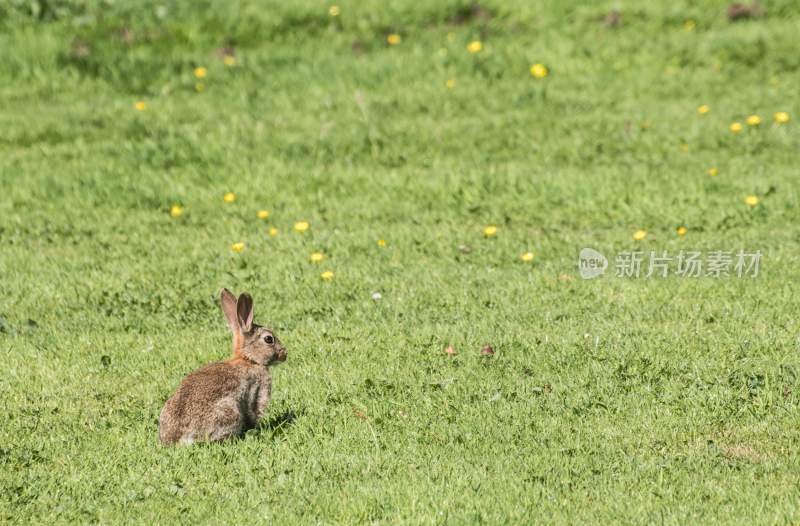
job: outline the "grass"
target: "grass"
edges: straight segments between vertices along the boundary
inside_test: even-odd
[[[800,521],[799,326],[800,242],[797,173],[800,59],[796,51],[797,5],[788,1],[769,2],[764,17],[728,23],[722,1],[614,3],[487,1],[477,10],[464,1],[341,2],[338,18],[322,2],[138,2],[12,0],[0,9],[0,101],[0,339],[3,424],[0,428],[0,521],[11,523],[568,523],[796,523]],[[229,353],[228,333],[215,298],[222,286],[254,294],[257,321],[271,325],[290,350],[288,362],[274,370],[274,397],[263,423],[242,440],[207,446],[163,449],[157,442],[157,413],[185,374]],[[758,278],[616,278],[611,271],[618,251],[762,250]],[[577,254],[588,245],[612,257],[610,275],[586,282],[577,274]],[[764,122],[733,135],[729,124],[758,113]],[[226,67],[216,50],[235,48],[236,65]],[[537,81],[527,71],[536,62],[551,72]],[[613,7],[620,8],[621,24],[603,23]],[[790,112],[789,124],[772,123],[776,111]],[[302,219],[312,226],[302,235],[291,230]],[[473,39],[483,42],[480,54],[465,51]],[[486,342],[497,350],[493,358],[479,355]],[[185,208],[179,219],[168,215],[173,203]],[[396,47],[385,44],[388,33],[402,36]],[[498,226],[496,237],[482,236],[487,225]],[[519,259],[529,249],[537,255],[531,264]],[[318,250],[326,255],[319,265],[308,260]],[[194,78],[195,67],[207,67],[205,79]]]

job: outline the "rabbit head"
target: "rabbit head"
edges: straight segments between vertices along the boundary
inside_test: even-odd
[[[227,289],[222,289],[220,300],[224,315],[233,335],[233,352],[234,358],[240,358],[259,365],[268,366],[286,361],[287,351],[273,331],[265,327],[253,323],[253,299],[248,293],[242,293],[238,299]]]

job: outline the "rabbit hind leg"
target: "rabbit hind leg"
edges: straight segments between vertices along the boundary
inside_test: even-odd
[[[225,404],[216,411],[213,427],[207,435],[207,440],[211,442],[221,441],[233,437],[241,435],[243,430],[243,426],[242,417],[235,405],[229,404]]]

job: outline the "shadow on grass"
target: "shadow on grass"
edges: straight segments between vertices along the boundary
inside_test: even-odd
[[[284,433],[288,431],[298,418],[304,414],[303,410],[296,411],[289,409],[272,416],[268,419],[262,420],[252,433],[254,437],[258,438],[262,437],[273,439],[281,437]]]

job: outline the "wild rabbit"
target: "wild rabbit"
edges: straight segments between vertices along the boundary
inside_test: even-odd
[[[173,396],[168,399],[161,412],[159,422],[159,438],[164,445],[187,444],[197,441],[219,441],[242,434],[255,426],[264,412],[271,395],[271,378],[268,367],[286,361],[287,351],[271,330],[253,323],[253,302],[251,296],[245,292],[237,299],[228,289],[222,289],[220,300],[222,309],[233,336],[233,357],[227,361],[210,364],[191,373],[184,379]]]

